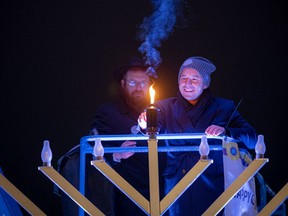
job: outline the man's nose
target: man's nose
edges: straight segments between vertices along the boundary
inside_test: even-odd
[[[187,85],[192,85],[192,80],[191,79],[187,79],[186,82]]]
[[[136,88],[138,90],[142,90],[143,88],[141,85],[141,83],[136,83],[135,89]]]
[[[135,88],[136,87],[137,89],[141,89],[144,88],[143,83],[139,82],[136,82]]]

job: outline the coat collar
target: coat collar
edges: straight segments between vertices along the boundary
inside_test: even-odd
[[[188,114],[190,109],[197,108],[190,104],[178,91],[177,97],[177,101],[173,105],[172,110],[174,110],[173,114],[175,118],[177,123],[181,129],[182,130],[178,132],[193,133],[200,133],[204,132],[207,127],[211,124],[217,108],[217,106],[211,106],[213,98],[209,90],[209,88],[200,98],[198,102],[196,103],[202,103],[200,108],[204,110],[200,113],[198,113],[199,115],[195,124],[193,124]],[[205,120],[203,121],[199,120],[200,118]]]

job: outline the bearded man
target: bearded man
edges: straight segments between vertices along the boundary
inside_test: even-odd
[[[140,113],[144,111],[149,104],[149,89],[151,82],[151,78],[147,72],[147,67],[141,58],[133,57],[127,65],[114,71],[114,76],[119,85],[119,94],[117,98],[111,102],[100,106],[97,111],[92,126],[91,131],[97,130],[100,135],[130,134],[136,131],[132,129],[138,124],[137,120]],[[118,152],[119,153],[105,154],[105,160],[129,183],[148,200],[150,199],[149,190],[149,178],[148,153]],[[119,216],[126,215],[124,216],[146,215],[143,210],[142,210],[121,191],[115,187],[114,190],[114,213]],[[124,143],[116,141],[106,142],[102,142],[104,147],[110,146],[117,147],[124,147],[147,146],[147,141],[125,141]],[[165,154],[159,154],[159,173],[160,197],[162,197],[164,185],[163,178],[160,176],[165,165]]]

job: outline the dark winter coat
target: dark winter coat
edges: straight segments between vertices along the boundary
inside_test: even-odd
[[[256,135],[255,131],[251,125],[245,121],[237,111],[232,115],[235,108],[233,101],[212,96],[208,88],[203,93],[195,106],[192,105],[182,97],[180,93],[175,97],[165,99],[156,103],[156,106],[160,109],[158,118],[160,130],[160,133],[204,133],[207,127],[213,124],[221,126],[225,128],[231,116],[233,116],[227,128],[227,135],[238,140],[239,147],[253,148],[256,143]],[[169,212],[171,216],[182,215],[184,216],[189,215],[197,216],[202,214],[215,200],[224,190],[223,164],[222,151],[210,151],[209,158],[213,159],[213,163],[187,190],[170,208]],[[165,178],[165,193],[168,193],[181,179],[199,160],[199,152],[170,152],[167,156],[167,165],[164,172]],[[187,145],[199,145],[201,140],[188,140],[166,140],[166,145],[170,146]],[[221,146],[221,140],[212,140],[208,140],[209,145],[217,144]]]
[[[99,134],[107,135],[118,134],[118,135],[125,134],[131,134],[131,128],[139,123],[136,122],[141,112],[133,112],[123,100],[119,99],[110,103],[100,106],[96,113],[92,128],[96,128]],[[122,159],[120,163],[113,162],[112,154],[105,154],[104,156],[107,162],[127,181],[139,192],[146,198],[150,200],[149,191],[148,158],[148,153],[136,153],[127,159]],[[115,215],[134,215],[146,215],[145,213],[120,191],[117,189],[115,193]],[[166,154],[164,153],[159,154],[159,173],[161,192],[163,195],[163,189],[164,181],[161,175],[165,162]],[[107,141],[102,143],[104,147],[111,146],[119,147],[124,141],[113,141],[109,142]],[[147,146],[147,141],[136,141],[138,146]]]

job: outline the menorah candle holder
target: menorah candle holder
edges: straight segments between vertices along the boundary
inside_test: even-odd
[[[147,126],[147,132],[148,136],[150,134],[158,134],[158,113],[159,109],[153,105],[150,106],[150,107],[146,109]]]

